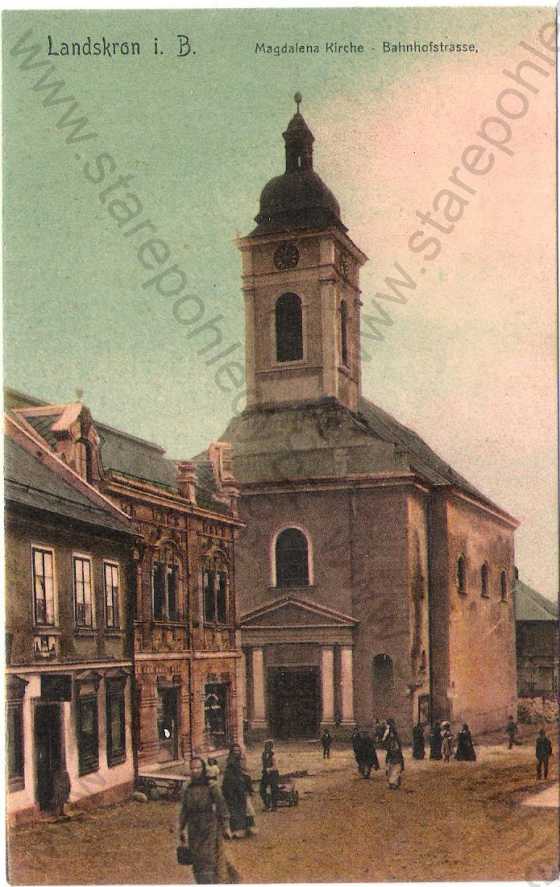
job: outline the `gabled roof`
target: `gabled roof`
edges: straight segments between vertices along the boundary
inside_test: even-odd
[[[9,436],[5,434],[5,497],[7,502],[47,512],[93,526],[124,533],[134,538],[136,535],[127,517],[112,506],[91,486],[87,491],[80,490],[80,479],[65,479],[64,473],[71,471],[61,463],[60,472],[49,467],[48,460],[41,458],[40,450],[33,452]]]
[[[514,606],[516,622],[528,621],[549,622],[558,622],[558,603],[549,599],[521,581],[517,580],[513,590],[514,598]]]
[[[339,627],[352,627],[358,624],[358,620],[339,611],[319,604],[292,597],[288,595],[247,612],[241,616],[240,623],[243,628],[258,627],[277,627],[281,625],[293,627],[297,624],[311,628],[315,625]]]

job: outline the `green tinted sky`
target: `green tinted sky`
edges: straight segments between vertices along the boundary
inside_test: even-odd
[[[470,106],[464,97],[481,91],[477,79],[515,53],[520,39],[531,41],[550,12],[528,9],[304,9],[141,12],[16,12],[4,14],[4,129],[6,373],[7,383],[47,400],[70,401],[79,387],[96,417],[163,444],[174,457],[191,454],[219,435],[232,411],[232,395],[219,392],[200,348],[204,342],[172,318],[172,301],[141,287],[149,276],[98,198],[100,189],[84,179],[83,164],[103,151],[113,156],[119,174],[133,174],[130,186],[188,278],[188,291],[205,301],[205,319],[223,314],[224,346],[243,343],[243,315],[235,234],[250,231],[263,183],[283,170],[282,132],[294,110],[292,95],[297,88],[304,94],[303,112],[316,136],[316,167],[341,203],[350,233],[371,259],[362,276],[364,296],[380,287],[392,261],[400,258],[399,226],[410,233],[417,202],[435,190],[441,169],[454,162],[487,104]],[[538,352],[551,353],[552,345],[540,332],[553,324],[553,293],[548,279],[536,287],[537,318],[526,316],[530,304],[522,299],[510,304],[519,274],[510,256],[518,252],[506,203],[511,190],[538,186],[542,170],[530,166],[535,148],[553,137],[529,119],[519,128],[520,156],[480,200],[496,242],[491,259],[483,257],[486,233],[476,243],[476,219],[472,217],[470,239],[458,242],[429,282],[430,289],[408,308],[396,307],[394,325],[364,371],[364,393],[421,433],[466,476],[525,522],[519,534],[522,572],[545,591],[553,588],[555,528],[550,476],[553,469],[551,360],[531,387],[526,375]],[[72,147],[56,124],[62,110],[43,107],[45,93],[32,88],[46,68],[23,71],[10,51],[28,27],[45,61],[48,33],[56,42],[100,38],[141,41],[141,58],[53,59],[50,80],[65,80],[64,95],[73,95],[97,137]],[[383,55],[380,42],[417,39],[477,41],[479,55],[458,59]],[[364,44],[366,53],[354,56],[259,56],[254,53],[256,41],[274,44],[351,40]],[[518,355],[519,379],[492,364],[500,359],[505,334]],[[174,56],[177,33],[189,34],[196,54],[181,60]],[[526,231],[518,232],[526,247],[543,239],[532,223]],[[488,302],[479,301],[464,315],[465,303],[484,291]],[[545,237],[553,238],[552,217],[544,215]],[[458,125],[445,125],[462,102]],[[152,50],[155,35],[165,54],[156,58]],[[552,167],[540,187],[553,188]],[[539,102],[552,103],[552,91]],[[551,262],[549,250],[538,261]]]

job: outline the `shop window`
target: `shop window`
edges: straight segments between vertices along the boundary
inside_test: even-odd
[[[460,555],[457,561],[456,572],[456,580],[457,588],[460,593],[466,593],[466,563],[464,555]]]
[[[220,683],[207,683],[205,687],[205,729],[209,749],[226,748],[229,742],[228,703],[228,685]]]
[[[9,676],[7,681],[6,694],[7,711],[6,716],[6,743],[8,786],[9,792],[24,789],[24,743],[23,706],[25,691],[28,682],[16,676]]]
[[[275,547],[276,567],[276,583],[278,587],[291,586],[304,586],[309,585],[309,565],[308,542],[303,532],[295,528],[289,528],[282,531],[278,536]]]
[[[54,594],[54,556],[52,551],[34,547],[32,551],[33,559],[33,582],[34,604],[34,617],[36,625],[55,625]]]
[[[117,564],[104,562],[104,569],[105,604],[106,610],[106,624],[107,628],[119,628],[119,568]]]
[[[73,557],[74,586],[75,618],[76,627],[93,627],[93,604],[91,570],[91,562],[88,558],[80,557]]]
[[[294,293],[285,293],[277,300],[275,308],[276,338],[276,356],[278,362],[288,362],[303,359],[303,351],[302,303],[298,295]]]
[[[79,765],[79,772],[80,776],[97,771],[99,767],[99,743],[98,720],[98,704],[97,693],[79,696],[77,702],[77,730]]]
[[[126,760],[126,728],[125,681],[121,679],[107,680],[106,700],[107,759],[108,767],[114,766]]]

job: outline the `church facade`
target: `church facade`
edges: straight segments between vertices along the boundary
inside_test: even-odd
[[[252,736],[315,736],[323,726],[349,728],[392,716],[406,736],[417,720],[467,721],[474,731],[503,725],[516,703],[515,628],[512,601],[515,520],[454,471],[414,433],[362,396],[360,361],[360,269],[368,259],[349,236],[338,202],[313,168],[313,136],[299,110],[299,95],[297,111],[284,133],[286,169],[263,188],[255,230],[239,240],[245,308],[248,403],[244,413],[232,420],[221,439],[232,445],[233,471],[240,485],[239,517],[246,526],[237,550],[237,585],[246,675],[245,717]]]

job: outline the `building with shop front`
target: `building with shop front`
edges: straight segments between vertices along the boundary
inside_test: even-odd
[[[232,445],[234,475],[241,485],[240,516],[247,526],[237,550],[237,582],[247,679],[247,717],[252,735],[316,736],[321,727],[369,725],[376,718],[394,717],[405,736],[417,720],[446,719],[483,731],[503,724],[516,705],[515,630],[511,591],[516,521],[449,466],[412,431],[362,396],[360,349],[360,270],[368,258],[349,236],[337,200],[314,170],[312,133],[299,110],[299,95],[298,108],[284,133],[286,169],[263,187],[255,228],[239,241],[245,309],[248,406],[231,421],[221,439]]]
[[[235,583],[235,537],[242,524],[237,515],[238,488],[231,472],[230,446],[223,444],[211,445],[205,458],[196,465],[169,460],[159,446],[95,421],[84,404],[42,404],[12,393],[11,402],[16,418],[126,514],[139,540],[128,575],[134,684],[135,740],[139,772],[147,772],[171,761],[189,759],[191,755],[224,748],[242,736],[242,706],[239,702],[241,656],[238,641]]]
[[[131,692],[132,676],[131,648],[126,630],[127,570],[137,538],[129,518],[85,480],[57,458],[43,442],[12,418],[7,416],[5,442],[5,556],[7,780],[7,810],[10,820],[33,816],[53,810],[56,780],[61,769],[70,775],[72,805],[115,802],[131,794],[134,777]]]
[[[550,600],[517,578],[514,590],[514,599],[516,626],[516,639],[518,692],[519,698],[534,697],[557,698],[560,687],[559,680],[559,672],[560,640],[557,602]]]

